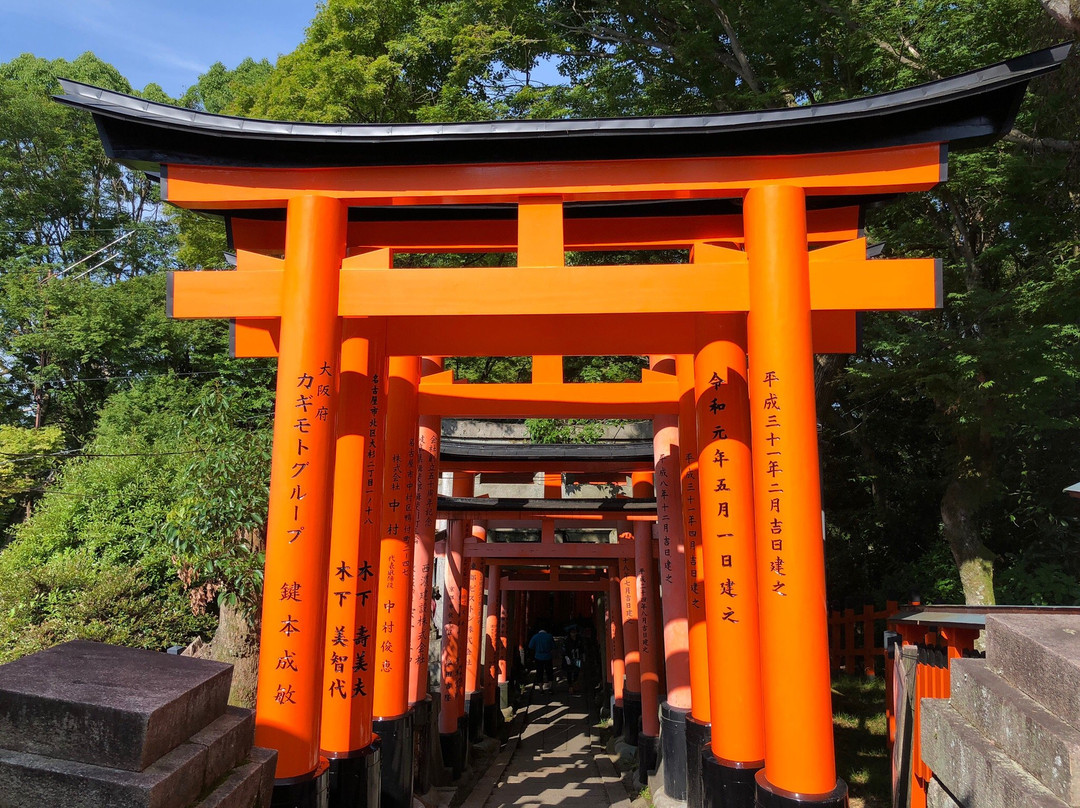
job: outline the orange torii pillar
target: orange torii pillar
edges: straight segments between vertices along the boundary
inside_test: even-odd
[[[618,736],[623,733],[624,719],[624,697],[625,675],[624,648],[621,616],[621,586],[617,566],[612,564],[609,568],[608,613],[607,635],[609,642],[609,662],[612,687],[611,717],[613,735]]]
[[[636,746],[641,728],[642,712],[640,655],[637,624],[638,620],[637,607],[638,596],[635,569],[635,559],[622,557],[619,561],[620,569],[621,618],[624,654],[625,683],[623,693],[623,712],[624,716],[623,739],[629,745]]]
[[[440,743],[444,763],[451,768],[453,779],[459,778],[467,762],[467,729],[462,720],[464,679],[460,664],[465,637],[462,633],[461,605],[464,577],[464,543],[468,523],[461,519],[450,519],[447,531],[446,561],[443,579],[442,603],[443,607],[443,627],[440,680],[441,684],[439,723]],[[474,491],[474,474],[453,472],[452,493],[454,497],[470,497]]]
[[[372,732],[372,685],[374,644],[370,630],[375,620],[379,556],[378,503],[381,490],[382,449],[386,396],[385,322],[375,320],[350,319],[343,321],[334,481],[334,493],[330,553],[320,746],[330,763],[329,801],[331,806],[379,806],[380,789],[380,742]]]
[[[498,685],[499,673],[500,624],[505,625],[500,619],[501,604],[500,599],[500,582],[501,568],[494,563],[488,567],[485,625],[485,642],[483,651],[485,675],[483,682],[483,732],[490,737],[495,737],[499,728]]]
[[[327,787],[328,762],[319,755],[325,615],[326,609],[340,337],[338,294],[341,265],[345,252],[346,209],[338,200],[317,196],[297,196],[288,202],[278,365],[256,708],[256,744],[278,750],[274,801],[297,806],[315,806]]]
[[[754,808],[756,774],[763,767],[764,749],[754,516],[754,498],[750,446],[750,425],[746,375],[746,317],[742,313],[697,317],[698,351],[694,359],[699,457],[700,504],[703,539],[710,688],[711,736],[702,761],[705,806],[720,808]]]
[[[415,526],[416,444],[418,435],[417,392],[419,377],[419,358],[415,356],[391,356],[389,362],[388,395],[381,517],[380,561],[377,612],[373,633],[376,639],[374,679],[373,727],[382,741],[382,808],[411,808],[414,770],[413,713],[409,706],[409,678],[412,571]]]
[[[766,767],[757,774],[757,805],[766,807],[802,805],[847,806],[847,786],[835,775],[821,502],[812,348],[805,192],[801,187],[773,185],[748,190],[744,203],[744,224],[750,283],[748,326],[749,375],[758,567]]]
[[[680,441],[678,416],[662,415],[653,418],[654,485],[657,504],[657,523],[660,581],[662,590],[663,630],[667,698],[661,706],[661,738],[664,767],[664,793],[673,800],[687,799],[686,736],[686,720],[691,708],[691,689],[687,624],[687,574],[683,528],[682,489],[680,478]],[[676,359],[670,356],[650,356],[650,370],[676,375]]]
[[[424,415],[419,418],[418,451],[418,469],[416,485],[416,531],[414,549],[410,665],[409,704],[414,713],[414,744],[416,751],[416,770],[414,788],[417,794],[425,794],[431,787],[429,744],[430,739],[432,700],[428,692],[430,639],[432,612],[432,580],[434,560],[441,432],[441,417]],[[442,371],[442,359],[438,357],[422,357],[420,375],[425,376]]]
[[[484,561],[475,558],[469,566],[468,590],[466,614],[467,623],[466,628],[465,690],[466,700],[465,704],[469,741],[474,742],[481,740],[483,733],[484,692],[482,688],[481,667],[481,655],[484,639],[483,605],[485,590]],[[486,528],[479,522],[473,525],[472,532],[473,538],[479,541],[486,541]]]
[[[642,726],[638,739],[638,779],[643,786],[648,784],[649,775],[655,773],[659,763],[660,701],[658,609],[657,605],[658,589],[656,585],[657,569],[653,549],[653,522],[634,521],[638,637]],[[635,472],[632,476],[634,498],[648,498],[653,495],[652,472]]]
[[[509,680],[510,666],[509,655],[512,644],[510,614],[510,592],[504,588],[500,587],[498,626],[498,641],[497,704],[500,711],[509,706]]]
[[[682,480],[682,508],[687,578],[687,613],[691,698],[691,712],[686,721],[687,808],[702,808],[704,804],[702,772],[702,754],[711,737],[711,702],[709,688],[708,640],[705,610],[706,582],[704,576],[703,544],[701,540],[699,470],[698,465],[693,356],[682,354],[676,357],[676,375],[680,393],[679,414],[679,438]]]

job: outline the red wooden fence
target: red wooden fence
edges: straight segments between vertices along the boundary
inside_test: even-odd
[[[851,675],[872,676],[885,674],[885,650],[883,644],[883,636],[887,619],[899,610],[899,603],[890,600],[882,610],[875,609],[874,605],[864,605],[860,610],[850,609],[830,611],[828,621],[830,666],[833,673],[845,673]]]

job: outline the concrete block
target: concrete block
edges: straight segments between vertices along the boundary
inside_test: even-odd
[[[13,751],[133,771],[143,770],[223,714],[226,710],[232,667],[222,663],[76,640],[0,666],[0,747]]]
[[[987,660],[988,666],[1044,706],[1048,711],[1080,730],[1080,616],[1060,614],[1011,614],[988,616],[986,624],[988,637]]]
[[[986,737],[1054,794],[1072,806],[1080,806],[1080,732],[1061,720],[990,669],[985,661],[973,659],[955,659],[951,666],[951,706],[970,724]]]
[[[921,703],[921,742],[923,759],[955,800],[966,808],[1067,808],[1067,804],[1055,796],[970,725],[943,699],[923,699]]]
[[[232,770],[221,784],[197,804],[197,808],[261,808],[261,789],[263,778],[262,764],[253,762],[242,765]]]
[[[248,757],[254,742],[254,713],[250,710],[230,706],[223,715],[191,737],[188,743],[206,747],[207,753],[204,788],[211,788],[234,768],[242,764]]]
[[[926,808],[975,808],[972,806],[964,806],[955,800],[936,778],[931,778],[928,786],[926,800]]]
[[[207,749],[202,746],[182,744],[141,772],[108,768],[0,749],[0,808],[40,808],[56,806],[73,808],[185,808],[198,799],[202,790]]]
[[[278,751],[259,747],[253,747],[249,756],[250,761],[260,766],[261,777],[258,808],[271,808],[271,804],[274,785],[274,780]]]

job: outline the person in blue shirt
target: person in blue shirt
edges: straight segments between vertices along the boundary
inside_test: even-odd
[[[553,684],[553,658],[555,647],[554,637],[542,626],[529,641],[528,647],[536,662],[538,681],[544,690],[545,683]]]

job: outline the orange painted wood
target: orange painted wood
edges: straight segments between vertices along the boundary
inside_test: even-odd
[[[287,294],[282,312],[282,353],[278,365],[264,581],[256,717],[256,743],[278,750],[276,778],[305,777],[318,766],[323,679],[321,675],[327,598],[327,575],[330,540],[338,365],[341,338],[336,310],[340,264],[344,253],[345,208],[334,199],[300,195],[289,204],[285,269],[281,276]]]
[[[377,608],[375,593],[379,574],[378,502],[381,494],[381,463],[386,396],[385,322],[352,320],[343,324],[339,392],[340,412],[338,416],[334,474],[334,489],[322,688],[323,696],[320,747],[328,757],[346,756],[372,744],[372,693],[374,641],[371,635]]]
[[[879,194],[929,190],[944,179],[940,145],[934,143],[871,150],[797,155],[550,162],[515,164],[334,167],[317,169],[229,168],[170,164],[167,183],[163,183],[163,200],[181,207],[209,210],[220,209],[281,207],[294,196],[316,193],[358,204],[516,203],[524,197],[553,195],[565,201],[691,198],[742,195],[747,189],[765,186],[781,180],[820,195]]]
[[[517,258],[517,266],[560,266],[564,265],[563,206],[562,198],[558,196],[523,197],[518,200]]]
[[[799,187],[777,185],[751,190],[745,198],[744,212],[751,282],[748,345],[755,506],[758,549],[759,606],[765,726],[765,777],[773,786],[803,794],[826,794],[836,787],[828,646],[824,560],[810,312],[812,295],[805,232],[805,194]],[[799,633],[800,643],[790,643],[791,634]]]
[[[688,248],[695,242],[743,242],[742,217],[735,215],[700,215],[692,216],[626,217],[565,219],[564,226],[565,250]],[[425,252],[511,252],[518,248],[518,224],[512,220],[434,221],[421,224],[407,221],[350,222],[347,230],[350,253],[356,248],[383,247],[398,251]],[[808,241],[815,244],[852,240],[859,237],[859,206],[851,206],[808,211]],[[284,222],[232,217],[233,241],[238,248],[261,252],[282,251],[284,247]]]
[[[687,583],[680,472],[679,420],[677,414],[653,417],[653,444],[655,495],[657,500],[657,552],[659,564],[659,580],[662,593],[663,628],[663,644],[667,701],[670,706],[687,710],[691,708],[691,693],[687,615]],[[677,388],[676,359],[672,356],[652,355],[650,359],[650,370],[668,374]]]
[[[413,593],[411,610],[410,673],[409,698],[410,704],[425,700],[428,694],[428,668],[432,595],[432,585],[439,472],[439,455],[441,440],[441,419],[436,416],[423,416],[419,417],[419,432],[417,441],[418,469],[416,484],[416,521],[413,567]],[[442,358],[426,356],[421,361],[421,376],[429,376],[440,371],[442,366]]]
[[[621,582],[617,575],[617,567],[613,565],[609,570],[608,595],[608,623],[607,627],[610,652],[610,670],[613,686],[614,702],[616,706],[622,706],[625,683],[625,675],[624,642],[621,611]]]
[[[500,267],[421,269],[343,269],[338,313],[344,317],[377,316],[457,316],[655,313],[737,312],[749,310],[748,275],[742,252],[724,250],[724,262],[662,265],[624,265],[608,267]],[[905,310],[940,307],[940,265],[932,259],[849,259],[822,259],[812,267],[811,307],[828,310]],[[269,269],[244,272],[174,272],[169,274],[169,316],[177,318],[272,318],[280,315],[282,274]]]
[[[485,591],[485,564],[474,558],[469,568],[469,580],[467,630],[466,675],[465,688],[466,696],[479,690],[481,683],[481,654],[485,629],[483,618],[483,606]],[[481,524],[473,524],[473,537],[483,538],[487,533]]]
[[[499,669],[498,658],[499,654],[500,610],[500,568],[496,565],[492,565],[488,568],[487,581],[485,628],[485,640],[483,652],[483,661],[485,673],[483,683],[485,706],[492,706],[496,703]]]
[[[619,559],[619,575],[621,594],[621,609],[625,672],[625,690],[639,694],[641,693],[641,675],[640,656],[637,624],[638,620],[637,605],[637,579],[634,560],[632,556]]]
[[[701,514],[709,664],[712,751],[722,759],[758,766],[765,757],[759,627],[757,611],[758,591],[757,556],[755,545],[754,493],[750,441],[750,420],[746,370],[746,318],[740,314],[698,318],[700,348],[694,360]]]
[[[500,581],[500,602],[498,619],[499,623],[498,668],[498,684],[503,684],[509,682],[509,662],[508,657],[510,646],[510,634],[511,630],[510,621],[510,594],[505,588],[502,581]]]
[[[680,390],[679,432],[683,527],[687,577],[687,616],[691,693],[691,716],[703,725],[711,721],[711,700],[709,686],[709,655],[706,616],[706,587],[701,524],[699,468],[698,460],[693,358],[693,354],[678,354],[676,358],[676,375]]]
[[[659,664],[660,655],[659,610],[656,601],[658,590],[656,579],[657,571],[654,555],[654,544],[652,524],[638,522],[634,524],[637,609],[640,690],[642,701],[642,732],[649,737],[659,737],[659,699],[660,687]],[[653,495],[652,472],[638,472],[633,475],[633,496],[646,497]]]
[[[464,519],[450,519],[447,529],[448,535],[445,560],[442,597],[443,603],[443,632],[441,650],[441,694],[442,703],[439,718],[439,731],[445,734],[456,732],[458,727],[457,721],[464,709],[464,671],[459,669],[465,638],[462,630],[461,603],[466,574],[462,549],[467,531],[471,532],[471,527]],[[453,495],[458,496],[471,496],[474,489],[474,474],[455,473],[453,479]]]
[[[405,714],[409,704],[410,635],[413,557],[415,541],[415,510],[418,422],[416,407],[416,392],[419,376],[419,357],[391,356],[387,380],[388,397],[381,511],[381,552],[377,615],[373,631],[377,644],[375,653],[373,713],[377,719],[393,719]]]
[[[421,414],[468,418],[517,418],[540,417],[563,418],[648,418],[657,413],[673,414],[677,413],[677,386],[673,382],[510,384],[421,384],[419,405]]]
[[[427,355],[439,352],[449,356],[524,355],[542,352],[563,355],[646,355],[652,353],[691,354],[696,350],[692,319],[682,314],[627,314],[561,315],[558,328],[552,328],[550,319],[542,315],[503,316],[401,316],[388,321],[388,339],[396,352],[405,355]],[[856,312],[823,310],[812,312],[815,353],[852,353],[856,347]],[[277,355],[278,324],[276,319],[236,320],[233,357],[271,357]]]

